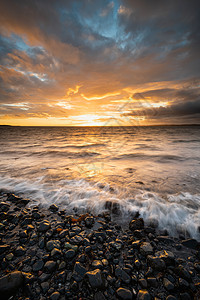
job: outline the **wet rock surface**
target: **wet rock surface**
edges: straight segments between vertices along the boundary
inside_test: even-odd
[[[30,201],[13,194],[0,192],[0,299],[25,300],[37,299],[42,300],[49,299],[53,300],[62,299],[82,300],[127,299],[165,299],[169,300],[178,299],[200,299],[200,243],[194,239],[176,238],[165,235],[157,229],[154,222],[144,223],[143,219],[137,216],[130,222],[128,226],[123,228],[113,220],[113,216],[107,211],[98,216],[90,214],[70,216],[53,204],[47,209],[32,205],[28,207]],[[112,206],[110,211],[117,210],[117,206]]]

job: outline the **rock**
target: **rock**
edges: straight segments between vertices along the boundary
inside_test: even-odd
[[[131,282],[131,278],[124,270],[119,267],[117,267],[115,271],[115,276],[117,277],[125,283],[128,284]]]
[[[167,300],[177,300],[177,298],[176,297],[172,295],[168,295],[166,299]]]
[[[67,242],[64,244],[64,248],[67,249],[72,249],[76,252],[78,250],[78,246],[77,245],[73,245]]]
[[[60,294],[57,290],[56,292],[52,293],[49,298],[51,300],[58,300],[60,298]]]
[[[125,288],[118,288],[116,292],[118,297],[121,299],[126,300],[131,300],[132,298],[132,294],[130,290]]]
[[[189,294],[187,293],[181,293],[180,296],[180,300],[191,300],[191,298]]]
[[[71,231],[72,235],[71,236],[69,231],[69,235],[70,237],[78,234],[83,230],[78,226],[76,226],[72,228],[72,233]]]
[[[147,282],[149,286],[153,287],[157,287],[158,286],[158,282],[156,278],[154,277],[147,277]]]
[[[102,269],[103,267],[103,266],[102,262],[98,260],[94,260],[92,263],[92,267],[95,269]]]
[[[9,261],[11,261],[13,259],[14,255],[13,253],[10,253],[6,255],[6,259]]]
[[[157,236],[157,238],[158,240],[167,244],[171,244],[170,245],[174,243],[174,240],[170,238],[167,236]]]
[[[74,257],[76,253],[75,252],[73,249],[68,250],[65,254],[65,258],[67,259],[70,259]]]
[[[54,261],[47,261],[44,266],[44,268],[47,272],[52,273],[56,268],[56,262]]]
[[[0,278],[0,291],[1,299],[4,300],[4,299],[6,300],[11,296],[15,294],[15,293],[18,289],[20,287],[23,285],[24,279],[22,272],[16,271],[10,273],[9,274],[4,276],[5,277]]]
[[[62,255],[62,254],[61,250],[60,250],[56,248],[54,248],[51,252],[51,256],[55,259],[59,259]]]
[[[40,223],[38,227],[38,231],[42,232],[46,232],[49,228],[50,230],[51,225],[49,221],[45,220],[41,222]]]
[[[187,240],[183,240],[181,243],[182,245],[188,248],[196,250],[199,244],[195,239],[185,239]]]
[[[109,263],[107,259],[102,259],[103,266],[105,266],[105,267],[109,265]]]
[[[105,240],[106,240],[106,236],[105,232],[97,231],[95,233],[94,231],[94,236],[101,242]]]
[[[89,282],[92,288],[101,288],[103,285],[102,277],[101,275],[101,271],[99,269],[95,269],[97,270],[90,271],[86,273],[86,275],[89,280]]]
[[[166,266],[164,260],[160,259],[161,258],[150,256],[150,254],[147,258],[149,264],[153,269],[161,271],[165,269]]]
[[[189,283],[184,279],[183,278],[179,278],[178,283],[179,281],[179,286],[183,288],[188,288],[189,287]]]
[[[97,292],[96,294],[95,292],[94,299],[95,300],[106,300],[106,299],[103,294],[102,292]]]
[[[48,282],[42,282],[41,285],[41,287],[44,293],[45,293],[49,290],[49,286],[50,287]]]
[[[142,288],[146,289],[147,287],[147,281],[143,278],[142,278],[138,280],[139,283]]]
[[[165,265],[170,265],[174,264],[175,260],[175,258],[174,254],[170,251],[163,250],[161,251],[157,251],[155,254],[155,256],[163,260],[165,260],[163,261],[167,264]]]
[[[54,212],[58,211],[58,206],[54,204],[53,204],[51,205],[50,205],[49,209]]]
[[[150,243],[146,242],[143,242],[140,247],[140,250],[141,254],[146,255],[152,254],[153,252],[153,248]]]
[[[32,268],[34,272],[36,272],[42,269],[44,265],[44,264],[43,260],[38,260],[33,266]]]
[[[132,231],[139,230],[144,228],[144,222],[142,218],[140,218],[138,219],[132,220],[129,224],[129,229]]]
[[[39,212],[36,211],[32,213],[32,217],[37,220],[41,218],[41,216]]]
[[[163,284],[166,290],[170,291],[174,289],[174,286],[172,282],[166,278],[163,279]]]
[[[18,246],[15,250],[15,254],[17,257],[22,256],[24,255],[26,251],[25,250],[22,246]]]
[[[74,267],[74,271],[79,275],[82,277],[84,276],[87,271],[86,269],[80,262],[76,262]]]
[[[111,247],[118,251],[121,250],[123,245],[122,242],[120,242],[116,240],[117,241],[113,241],[109,243]]]
[[[135,240],[137,241],[132,242],[132,248],[136,249],[139,248],[139,247],[141,243],[141,241],[139,240]]]
[[[8,250],[10,249],[10,245],[4,244],[5,245],[0,245],[0,254],[2,254]]]
[[[50,279],[51,274],[43,273],[38,277],[40,278],[38,278],[40,282],[43,282],[48,281],[49,277]]]
[[[139,290],[138,295],[137,293],[137,298],[135,299],[140,300],[151,300],[151,297],[148,291],[144,290]]]
[[[54,248],[60,249],[60,241],[58,240],[51,240],[47,242],[46,247],[48,251],[52,251],[53,247]]]
[[[0,211],[2,212],[6,212],[10,209],[10,205],[9,204],[5,202],[1,202],[0,205]]]
[[[20,201],[22,198],[13,194],[9,194],[8,198],[7,199],[8,201],[15,202]]]
[[[119,215],[121,211],[120,208],[120,204],[117,202],[110,201],[106,201],[105,205],[105,209],[107,209],[112,213],[118,215]]]
[[[190,280],[191,276],[187,269],[185,268],[183,267],[185,266],[179,265],[178,266],[175,270],[176,273],[181,277],[187,280]]]
[[[86,217],[84,221],[85,222],[85,226],[89,228],[91,228],[93,226],[94,222],[94,218],[92,217]]]

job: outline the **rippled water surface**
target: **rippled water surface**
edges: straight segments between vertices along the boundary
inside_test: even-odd
[[[161,228],[166,228],[174,233],[187,230],[193,237],[198,237],[198,229],[200,222],[200,126],[157,126],[155,127],[0,127],[1,146],[0,151],[0,187],[12,190],[45,205],[54,202],[70,210],[76,208],[80,210],[92,210],[97,213],[105,209],[106,201],[117,202],[122,213],[121,219],[127,219],[133,212],[138,211],[146,220],[157,219]]]

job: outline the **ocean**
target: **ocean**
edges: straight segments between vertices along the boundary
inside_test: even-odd
[[[14,127],[0,126],[0,138],[1,142],[0,155],[0,189],[7,189],[32,200],[30,205],[39,205],[48,206],[53,203],[71,213],[88,211],[97,214],[110,208],[121,223],[128,222],[137,211],[146,222],[153,223],[158,222],[159,229],[166,230],[173,235],[186,233],[195,238],[200,240],[200,126],[163,126],[131,127]]]

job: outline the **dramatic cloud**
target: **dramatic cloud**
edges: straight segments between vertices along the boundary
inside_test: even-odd
[[[112,1],[106,0],[65,0],[1,0],[0,5],[0,114],[2,124],[53,125],[86,125],[88,120],[88,124],[100,125],[107,124],[112,125],[114,119],[118,125],[134,125],[134,121],[144,124],[173,123],[198,123],[199,112],[200,38],[200,5],[198,0],[171,0],[167,1],[153,0],[116,0]]]

